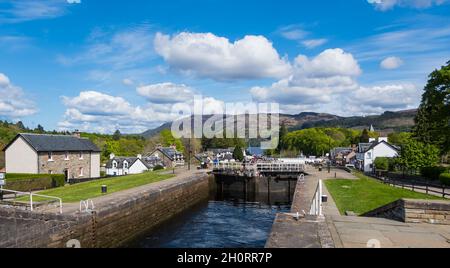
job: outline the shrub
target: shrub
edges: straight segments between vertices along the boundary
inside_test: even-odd
[[[440,176],[440,174],[444,173],[448,170],[444,167],[439,166],[436,166],[432,167],[425,167],[421,168],[421,175],[432,180],[439,180]]]
[[[106,172],[104,171],[100,171],[100,177],[102,177],[102,178],[107,176]]]
[[[65,184],[65,176],[61,174],[14,174],[8,173],[6,176],[6,188],[10,190],[21,191],[25,192],[41,190],[49,189],[64,186]]]
[[[374,163],[377,170],[386,170],[386,172],[389,168],[389,159],[385,157],[377,157]]]
[[[442,173],[439,178],[442,184],[443,183],[445,185],[450,186],[450,173]]]
[[[153,171],[164,170],[164,167],[161,165],[157,165],[152,169],[155,170]]]

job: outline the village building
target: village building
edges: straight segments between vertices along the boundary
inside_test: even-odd
[[[399,156],[400,149],[393,145],[388,142],[388,138],[383,137],[376,139],[370,139],[368,143],[360,143],[358,148],[358,152],[356,156],[357,162],[357,168],[366,173],[373,172],[375,168],[374,165],[376,158],[381,157],[393,158]]]
[[[141,154],[136,157],[118,157],[111,153],[109,160],[106,165],[106,175],[111,176],[122,176],[134,174],[139,174],[143,173],[147,171],[153,170],[154,166],[148,164],[143,160]]]
[[[144,158],[148,162],[150,161],[157,162],[161,163],[164,167],[169,168],[177,167],[186,165],[185,164],[185,159],[183,153],[179,152],[176,148],[176,146],[167,147],[157,146],[157,148],[152,152],[146,155]]]
[[[5,153],[5,168],[7,173],[38,174],[64,174],[67,180],[71,179],[90,178],[96,178],[100,177],[100,149],[92,142],[89,139],[81,138],[78,132],[73,135],[55,135],[33,134],[18,134],[3,150]]]

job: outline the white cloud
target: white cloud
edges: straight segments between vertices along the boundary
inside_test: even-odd
[[[304,30],[298,25],[289,25],[287,26],[281,27],[278,31],[279,34],[283,37],[289,40],[300,40],[311,34],[309,32]]]
[[[124,98],[110,95],[96,91],[82,91],[75,97],[62,97],[63,104],[67,107],[62,120],[58,124],[59,130],[70,130],[77,129],[84,131],[106,133],[111,133],[118,129],[125,133],[140,133],[146,130],[157,127],[166,122],[169,122],[179,118],[180,114],[175,111],[183,111],[186,105],[192,108],[193,103],[193,99],[186,98],[184,102],[170,103],[156,103],[150,102],[143,106],[137,105],[133,105]],[[210,97],[203,98],[203,110],[205,114],[212,114],[216,112],[221,112],[220,108],[225,106],[223,102]],[[148,85],[143,92],[148,93]]]
[[[126,78],[122,80],[122,83],[127,86],[132,86],[134,85],[134,81],[132,79]]]
[[[368,86],[370,87],[361,86],[351,94],[345,97],[345,104],[344,109],[349,114],[369,114],[382,113],[387,110],[391,111],[416,108],[420,101],[421,91],[418,87],[412,84],[389,84],[391,85],[375,86]]]
[[[78,64],[94,64],[106,67],[111,70],[120,70],[134,67],[152,58],[154,54],[152,44],[153,40],[153,36],[150,25],[145,24],[123,30],[111,32],[97,29],[92,32],[88,40],[88,44],[84,47],[82,52],[74,55],[61,55],[57,58],[60,63],[68,66]]]
[[[255,100],[263,102],[275,101],[283,104],[294,105],[311,105],[319,103],[327,103],[333,100],[333,95],[339,93],[357,88],[355,77],[361,74],[361,70],[357,62],[352,55],[345,52],[341,49],[328,49],[312,59],[300,54],[295,60],[293,75],[276,83],[269,87],[255,87],[251,89],[251,94]]]
[[[144,97],[149,101],[153,103],[170,103],[187,102],[193,100],[195,94],[193,89],[185,85],[180,85],[172,83],[161,83],[159,84],[155,84],[138,87],[137,90],[138,94]]]
[[[420,99],[420,92],[415,85],[402,83],[382,86],[374,86],[368,87],[359,85],[356,79],[362,72],[358,63],[350,53],[346,53],[341,49],[328,49],[311,59],[301,55],[297,57],[294,64],[294,74],[268,87],[255,87],[250,90],[254,100],[262,102],[279,102],[283,112],[296,113],[307,110],[324,111],[340,115],[371,114],[383,112],[387,110],[394,110],[409,109],[417,106]]]
[[[389,10],[395,7],[395,6],[406,7],[410,7],[420,9],[428,8],[434,5],[440,5],[445,3],[449,1],[447,0],[367,0],[367,2],[373,5],[379,10],[384,11]]]
[[[262,36],[255,36],[249,35],[232,43],[226,38],[217,36],[211,33],[193,33],[183,32],[173,36],[166,35],[159,33],[156,34],[154,44],[156,52],[163,57],[167,64],[172,68],[183,72],[201,77],[209,78],[222,81],[227,80],[251,79],[266,78],[282,78],[289,74],[291,67],[289,63],[286,59],[282,59],[269,40]]]
[[[380,63],[381,68],[390,70],[392,69],[396,69],[403,65],[403,61],[398,57],[389,57],[385,59]]]
[[[12,0],[2,4],[2,9],[0,12],[0,23],[17,23],[34,20],[45,19],[49,19],[59,17],[65,15],[67,12],[67,6],[74,4],[80,4],[82,0],[25,0]]]
[[[4,74],[0,72],[0,117],[4,117],[10,119],[18,119],[27,116],[35,114],[37,111],[37,109],[32,101],[28,100],[23,91],[20,87],[13,85],[8,77]]]
[[[329,41],[326,39],[308,39],[310,40],[306,40],[302,41],[302,43],[306,48],[310,49],[318,47],[323,45]]]

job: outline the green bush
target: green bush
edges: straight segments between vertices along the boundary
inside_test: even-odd
[[[154,171],[162,170],[165,168],[161,165],[158,165],[153,168]]]
[[[374,162],[375,166],[377,170],[385,170],[385,171],[389,170],[389,159],[385,157],[377,157]]]
[[[432,180],[439,180],[440,178],[440,174],[447,172],[447,169],[444,167],[439,166],[435,166],[433,167],[422,167],[420,171],[422,176],[428,178]]]
[[[445,185],[450,186],[450,173],[442,173],[439,178],[442,184],[443,183]]]
[[[61,187],[65,185],[65,176],[61,174],[15,174],[7,173],[6,176],[6,183],[5,188],[11,190],[27,192],[32,191],[43,190],[52,188]]]
[[[106,172],[104,171],[100,171],[100,177],[102,177],[102,178],[107,176]]]

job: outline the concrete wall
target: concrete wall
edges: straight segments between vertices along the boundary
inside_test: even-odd
[[[13,209],[0,208],[0,248],[9,247],[30,248],[58,248],[65,247],[68,240],[75,239],[80,241],[82,247],[87,248],[99,247],[103,248],[118,247],[143,234],[172,217],[208,197],[208,175],[202,174],[182,179],[174,179],[150,185],[147,189],[142,191],[131,197],[122,197],[110,204],[101,206],[93,214],[55,215],[35,213]]]
[[[402,199],[369,212],[364,215],[370,217],[379,217],[391,219],[409,223],[424,223],[444,225],[450,225],[450,201],[422,200]]]
[[[21,136],[5,151],[6,173],[14,173],[37,174],[38,172],[38,154]]]

